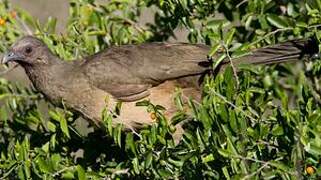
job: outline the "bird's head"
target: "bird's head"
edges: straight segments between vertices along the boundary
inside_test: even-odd
[[[4,56],[2,60],[2,63],[16,62],[22,65],[31,65],[48,64],[49,62],[48,54],[50,54],[50,52],[46,45],[40,40],[39,39],[32,36],[26,36],[17,41],[9,50]]]

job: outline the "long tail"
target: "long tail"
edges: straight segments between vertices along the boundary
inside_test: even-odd
[[[310,58],[319,53],[318,50],[318,44],[316,39],[312,39],[306,40],[301,39],[299,40],[295,40],[289,41],[271,46],[266,47],[262,48],[259,48],[253,51],[248,55],[238,58],[233,61],[237,64],[271,64],[284,62],[289,61],[298,61],[303,59]],[[222,64],[225,65],[230,62],[228,60],[224,60]]]

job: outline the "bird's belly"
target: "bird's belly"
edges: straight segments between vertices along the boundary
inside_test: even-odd
[[[177,85],[176,81],[168,81],[156,87],[151,88],[149,96],[140,101],[146,100],[150,101],[153,105],[159,105],[163,106],[166,110],[165,110],[164,114],[167,119],[171,118],[177,110],[176,106],[174,102],[174,99],[178,85]],[[128,124],[135,127],[145,124],[151,124],[155,122],[155,120],[151,113],[147,112],[147,107],[141,106],[136,106],[136,102],[124,102],[122,106],[120,116],[115,121],[123,121],[120,123]],[[200,95],[199,91],[193,88],[186,88],[181,90],[183,91],[185,97],[191,96],[196,99]]]
[[[92,90],[88,88],[82,87],[82,93],[74,93],[66,97],[70,97],[65,101],[69,101],[71,105],[72,103],[72,108],[83,114],[86,118],[92,120],[95,124],[99,124],[102,119],[102,113],[104,109],[108,109],[110,113],[114,111],[118,101],[112,97],[112,96],[104,91],[97,89]],[[113,124],[123,124],[125,128],[129,129],[134,128],[138,128],[143,125],[155,123],[155,119],[152,117],[150,112],[147,112],[147,107],[141,106],[136,106],[137,101],[134,102],[123,102],[121,106],[120,112],[119,116],[113,113]],[[146,100],[150,101],[153,105],[161,105],[166,109],[164,115],[169,119],[173,116],[177,109],[174,103],[174,100],[176,89],[178,86],[176,81],[167,81],[158,86],[154,87],[150,89],[150,95],[140,101]],[[182,92],[188,92],[183,96],[187,97],[191,95],[195,98],[195,94],[199,96],[200,92],[193,88],[184,88]]]
[[[147,97],[139,101],[147,100],[151,102],[152,104],[156,105],[160,105],[164,107],[166,109],[165,114],[166,116],[170,116],[174,111],[175,107],[173,101],[175,90],[176,87],[174,83],[170,82],[165,82],[159,86],[151,88],[150,91],[150,95]],[[135,126],[142,124],[151,124],[155,121],[153,117],[152,118],[151,113],[147,112],[147,107],[143,106],[136,106],[136,102],[124,102],[122,106],[122,107],[119,119],[123,121],[127,121],[124,123],[130,124],[137,125]]]

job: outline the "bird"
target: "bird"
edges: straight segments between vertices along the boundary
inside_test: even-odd
[[[122,124],[125,129],[138,129],[145,125],[155,124],[155,118],[143,107],[137,105],[137,103],[146,100],[154,104],[160,105],[165,108],[164,115],[167,119],[171,119],[177,110],[173,99],[178,87],[186,97],[200,99],[202,95],[202,76],[211,70],[210,63],[222,54],[222,52],[215,53],[212,58],[206,57],[211,48],[207,45],[183,43],[145,43],[134,45],[113,46],[97,53],[74,61],[66,61],[61,59],[51,51],[43,41],[33,36],[25,36],[15,42],[2,59],[2,63],[16,62],[23,67],[36,90],[43,94],[50,102],[59,106],[63,102],[66,107],[80,114],[94,124],[101,127],[102,113],[106,109],[111,113],[115,113],[115,106],[122,104],[119,113],[113,115],[112,125]],[[242,64],[271,64],[289,61],[296,61],[318,55],[318,46],[316,41],[312,39],[298,39],[252,50],[245,56],[233,59],[233,63],[236,67]],[[219,64],[218,73],[231,64],[230,60],[226,58]]]

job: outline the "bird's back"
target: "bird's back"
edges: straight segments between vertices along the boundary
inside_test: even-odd
[[[135,45],[126,45],[118,47],[112,47],[92,56],[88,57],[83,64],[83,66],[89,74],[98,69],[106,73],[106,78],[117,79],[121,82],[127,82],[131,83],[134,82],[141,83],[139,82],[157,84],[168,79],[174,79],[178,77],[182,77],[202,73],[205,69],[198,64],[207,60],[206,57],[210,47],[203,45],[194,45],[182,43],[177,44],[155,43],[145,43],[147,44]]]

